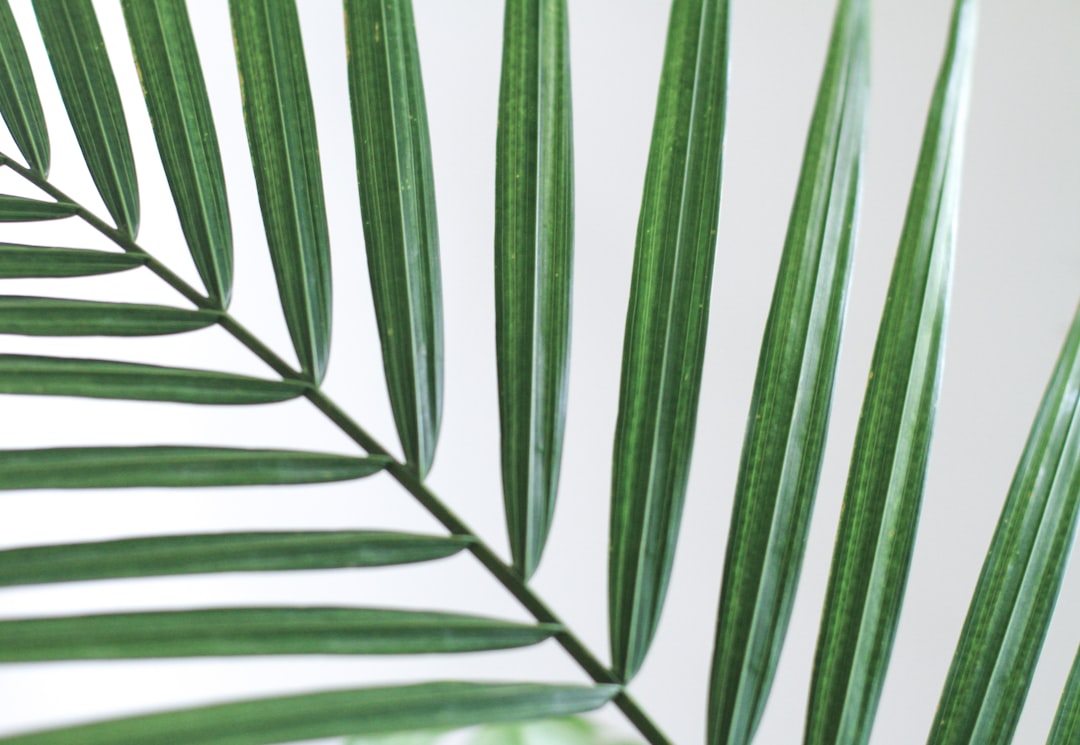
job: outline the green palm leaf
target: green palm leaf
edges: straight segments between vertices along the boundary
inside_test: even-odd
[[[391,655],[455,653],[514,648],[540,643],[558,631],[558,627],[521,624],[458,614],[375,609],[323,608],[220,608],[146,613],[121,613],[54,618],[32,618],[0,621],[0,664],[66,660],[119,659],[212,656],[268,655]]]
[[[227,307],[231,290],[232,274],[232,233],[219,148],[199,60],[184,0],[124,0],[123,7],[135,60],[138,67],[163,166],[170,185],[182,229],[200,275],[216,307]]]
[[[81,249],[74,249],[15,244],[0,243],[0,278],[88,276],[122,271],[146,264],[147,257],[134,254]]]
[[[928,743],[935,745],[970,743],[1008,745],[1016,728],[1061,585],[1080,510],[1080,315],[1078,311],[1037,415],[991,543],[944,688]]]
[[[7,0],[0,0],[0,112],[17,146],[31,168],[44,177],[49,173],[50,145],[43,113],[24,44]]]
[[[90,335],[113,336],[141,336],[179,333],[204,328],[218,322],[220,315],[213,311],[180,309],[165,306],[14,296],[0,296],[0,333],[40,336],[75,336]]]
[[[132,238],[137,234],[139,225],[139,195],[129,136],[117,86],[91,0],[34,0],[34,9],[51,64],[73,128],[92,178],[117,228]]]
[[[304,372],[318,384],[324,377],[329,354],[331,322],[331,276],[328,233],[313,106],[295,4],[290,0],[229,0],[242,91],[245,120],[266,235],[278,284],[279,294],[293,344]]]
[[[434,457],[442,410],[443,366],[442,300],[432,162],[418,51],[410,0],[345,0],[349,85],[357,166],[357,176],[369,271],[390,399],[398,432],[407,461],[421,476],[426,475]]]
[[[389,462],[384,456],[352,457],[313,452],[172,446],[143,446],[139,447],[106,447],[56,448],[0,451],[0,490],[35,489],[228,486],[313,483],[354,479],[370,475],[382,469]]]
[[[0,586],[40,584],[116,578],[208,573],[300,570],[397,565],[444,558],[465,549],[470,543],[469,539],[371,531],[355,532],[302,532],[175,535],[84,543],[37,546],[0,551]]]
[[[752,739],[766,702],[791,613],[823,457],[855,232],[869,76],[869,6],[862,0],[844,0],[838,5],[829,52],[808,139],[804,162],[760,356],[737,485],[722,588],[708,714],[710,743],[748,743]]]
[[[565,0],[508,0],[506,6],[496,170],[496,343],[499,385],[503,486],[509,536],[515,565],[525,578],[532,575],[540,561],[554,511],[565,426],[569,358],[573,220],[572,138],[567,14]]]
[[[614,446],[609,584],[609,620],[614,668],[619,678],[630,679],[642,664],[658,624],[672,564],[689,469],[703,361],[719,205],[727,71],[728,4],[723,0],[675,0],[672,9],[638,231],[624,345],[620,399]]]
[[[77,396],[97,398],[167,401],[208,404],[250,404],[283,401],[303,395],[308,385],[298,381],[288,380],[276,381],[218,372],[97,360],[56,358],[15,355],[0,355],[0,393]]]
[[[806,737],[807,744],[865,743],[869,737],[893,642],[909,567],[924,483],[941,367],[952,268],[955,222],[959,193],[963,136],[974,40],[975,1],[957,0],[948,45],[928,117],[919,163],[879,330],[857,434],[831,570],[813,674]]]
[[[507,684],[430,683],[420,685],[335,691],[217,705],[1,738],[3,745],[144,745],[151,742],[167,742],[171,745],[265,745],[326,737],[377,734],[411,729],[463,727],[485,722],[514,721],[579,713],[601,707],[618,691],[614,686],[584,687]]]
[[[1050,735],[1046,745],[1069,745],[1080,739],[1080,650],[1078,650],[1064,691],[1059,706]]]
[[[0,195],[0,222],[18,222],[62,219],[76,214],[79,210],[77,205],[66,202],[51,202],[9,195]]]

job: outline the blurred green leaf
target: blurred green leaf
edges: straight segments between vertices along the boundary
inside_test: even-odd
[[[718,218],[728,65],[728,4],[726,0],[675,0],[672,8],[639,222],[623,352],[619,407],[614,446],[609,565],[609,617],[613,670],[620,679],[630,680],[643,663],[660,618],[674,556],[692,450],[706,336]]]
[[[931,104],[919,162],[879,330],[855,443],[828,585],[811,686],[806,745],[829,745],[840,742],[863,745],[869,738],[893,644],[909,568],[924,484],[943,356],[944,334],[952,272],[956,213],[959,200],[962,149],[975,31],[975,1],[958,0],[944,60]]]
[[[594,710],[608,702],[618,689],[614,686],[582,687],[527,684],[476,684],[452,682],[381,688],[352,689],[240,702],[148,715],[0,738],[3,745],[145,745],[162,742],[171,745],[260,745],[357,734],[377,734],[414,729],[466,727],[480,723],[523,720]]]

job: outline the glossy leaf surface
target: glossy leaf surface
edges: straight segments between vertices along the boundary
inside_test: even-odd
[[[71,216],[77,213],[79,209],[77,205],[66,202],[54,202],[0,194],[0,222],[22,222],[60,219]]]
[[[218,372],[98,360],[57,358],[16,355],[0,355],[0,393],[77,396],[100,398],[166,401],[208,404],[254,404],[287,400],[302,395],[307,385],[296,381],[277,381]]]
[[[442,298],[431,151],[411,0],[345,0],[349,85],[357,166],[357,175],[367,257],[387,383],[395,421],[408,464],[425,476],[434,458],[442,411],[443,366]]]
[[[549,638],[559,627],[525,625],[472,616],[396,610],[336,608],[220,608],[146,613],[122,613],[54,618],[31,618],[0,621],[0,662],[15,663],[69,660],[268,655],[392,655],[454,653],[513,648],[535,644]]]
[[[470,541],[462,538],[368,531],[364,532],[232,533],[218,534],[172,535],[97,542],[37,546],[0,551],[0,586],[55,583],[118,578],[232,572],[302,570],[397,565],[444,558],[465,549]]]
[[[305,372],[318,384],[325,374],[329,353],[331,322],[331,275],[328,232],[314,112],[295,3],[291,0],[229,0],[244,106],[244,115],[265,230],[277,280],[280,299],[296,353]]]
[[[117,86],[91,0],[34,0],[34,10],[64,104],[88,168],[99,193],[118,229],[132,237],[137,234],[139,225],[139,199],[134,162],[126,123]]]
[[[839,5],[804,157],[803,166],[762,345],[744,443],[725,561],[709,700],[709,744],[750,743],[765,706],[791,614],[823,458],[853,248],[869,86],[870,47],[869,4],[864,0],[843,0]]]
[[[122,271],[143,265],[146,261],[145,257],[134,254],[81,249],[76,249],[0,243],[0,278],[88,276]]]
[[[496,155],[495,256],[496,345],[499,389],[503,492],[514,565],[525,578],[532,575],[540,561],[555,506],[565,424],[569,363],[573,221],[573,176],[568,25],[565,0],[508,0],[506,7]]]
[[[172,446],[140,446],[136,447],[87,447],[0,451],[0,490],[51,488],[60,489],[145,487],[196,487],[314,483],[347,480],[367,476],[380,470],[390,461],[383,456],[353,457],[313,452]]]
[[[975,32],[975,3],[971,0],[957,1],[947,49],[932,100],[915,179],[879,329],[851,463],[833,558],[812,678],[806,738],[808,745],[842,742],[863,745],[869,737],[890,656],[910,563],[924,483],[943,356],[944,334],[952,272],[954,234],[960,187],[962,147]]]
[[[178,333],[204,328],[218,322],[219,316],[217,312],[192,310],[162,306],[15,296],[0,296],[0,333],[40,336],[77,336],[81,335],[124,336],[156,335]]]
[[[219,147],[199,59],[184,0],[124,0],[123,8],[135,60],[137,64],[161,159],[173,196],[182,230],[200,275],[215,305],[222,308],[228,305],[232,280],[232,233]]]
[[[31,168],[43,176],[48,174],[50,162],[50,143],[37,89],[24,45],[8,1],[0,0],[0,112],[15,143]]]
[[[728,10],[727,0],[675,0],[672,9],[639,222],[623,352],[622,373],[614,452],[609,570],[609,618],[614,670],[620,678],[631,679],[643,662],[660,617],[672,565],[690,463],[702,370],[718,219],[727,76]]]
[[[618,689],[613,686],[584,687],[525,684],[476,684],[451,682],[382,688],[343,690],[240,702],[137,717],[1,738],[3,745],[144,745],[150,742],[167,742],[171,745],[267,745],[311,739],[385,733],[412,729],[465,727],[481,723],[515,721],[574,714],[599,708],[614,696]]]
[[[1080,510],[1080,315],[1078,311],[1038,412],[1007,497],[976,588],[944,688],[928,743],[935,745],[1009,745],[1015,732],[1059,593]]]

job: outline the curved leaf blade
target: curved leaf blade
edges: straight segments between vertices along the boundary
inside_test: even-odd
[[[573,162],[567,10],[565,0],[508,0],[506,7],[496,158],[495,253],[496,344],[499,390],[503,489],[513,564],[525,579],[531,576],[540,562],[555,506],[565,425],[569,362],[573,225]]]
[[[869,6],[865,0],[842,0],[837,9],[830,45],[809,134],[799,184],[763,341],[746,431],[726,555],[710,687],[708,719],[710,745],[751,742],[770,690],[791,614],[823,458],[858,214],[858,197],[869,90],[870,42]]]
[[[358,185],[367,256],[388,389],[398,433],[408,464],[424,477],[433,461],[441,418],[443,378],[443,341],[441,285],[431,152],[411,0],[388,3],[378,0],[345,0],[349,85],[356,152]]]
[[[91,0],[34,0],[33,5],[43,39],[65,107],[94,183],[118,229],[134,238],[139,228],[139,198],[134,162],[126,123],[117,86]]]
[[[224,405],[240,405],[278,402],[298,397],[307,390],[307,384],[290,380],[269,380],[220,372],[88,359],[76,359],[15,355],[0,355],[0,393],[74,396],[117,399],[163,401]]]
[[[329,354],[331,323],[331,271],[328,234],[314,112],[295,3],[291,0],[230,0],[229,4],[244,102],[244,115],[264,226],[285,317],[302,369],[318,384],[324,377]]]
[[[266,745],[320,738],[380,734],[414,729],[466,727],[482,723],[516,721],[581,713],[601,707],[619,691],[616,686],[579,687],[530,684],[480,684],[441,682],[407,686],[330,691],[283,697],[244,701],[102,722],[0,738],[3,745],[144,745],[149,742],[167,742],[171,745]]]
[[[41,176],[47,176],[49,170],[50,146],[46,124],[26,51],[8,0],[0,0],[0,114],[3,118],[13,139],[30,167]]]
[[[728,4],[725,0],[675,0],[672,9],[636,244],[623,355],[620,399],[614,449],[609,580],[609,617],[614,673],[624,680],[631,678],[642,664],[658,623],[672,565],[690,461],[703,362],[719,206],[727,70]]]
[[[232,231],[219,147],[201,67],[184,0],[124,0],[123,10],[134,55],[163,166],[170,186],[182,230],[200,275],[215,306],[221,308],[228,307],[232,281]]]
[[[1049,738],[1046,745],[1069,745],[1080,739],[1080,650],[1078,650],[1064,691],[1059,706]]]
[[[39,336],[78,336],[89,335],[112,336],[138,336],[180,333],[205,328],[218,322],[220,315],[216,311],[183,309],[163,306],[16,296],[0,296],[0,333]]]
[[[383,456],[354,457],[314,452],[175,446],[139,446],[135,447],[79,447],[0,451],[0,490],[156,487],[199,487],[321,483],[361,478],[379,471],[391,461]]]
[[[811,686],[806,741],[809,745],[843,742],[861,745],[868,741],[897,625],[912,552],[925,477],[942,361],[960,183],[963,137],[975,32],[975,3],[971,0],[957,0],[946,52],[930,109],[917,171],[880,326],[856,438],[828,585]]]
[[[1080,510],[1080,315],[1078,311],[1038,412],[999,519],[952,662],[928,741],[930,745],[970,743],[1008,745],[1015,732],[1059,593]]]
[[[390,655],[459,653],[516,648],[541,643],[561,628],[549,625],[526,625],[460,614],[358,608],[227,608],[0,620],[0,663],[27,663],[47,661],[267,655]]]
[[[0,551],[0,586],[40,584],[122,578],[230,572],[277,571],[389,566],[441,559],[465,550],[471,541],[457,536],[444,537],[373,531],[350,532],[249,533],[172,535],[86,543],[37,546]]]
[[[52,202],[10,195],[0,195],[0,222],[16,222],[50,220],[66,218],[78,213],[79,206],[68,202]]]
[[[0,243],[0,278],[55,277],[87,276],[118,272],[145,265],[147,257],[131,253],[122,253],[84,249],[75,249],[16,244]]]

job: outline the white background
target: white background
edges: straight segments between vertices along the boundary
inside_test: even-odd
[[[1080,170],[1080,6],[1065,0],[987,1],[982,8],[945,375],[922,519],[904,611],[872,743],[896,745],[924,740],[986,546],[1039,399],[1079,296]],[[716,603],[737,461],[757,355],[833,11],[826,0],[734,2],[725,176],[709,341],[692,476],[667,610],[650,658],[631,689],[675,743],[701,742]],[[623,325],[636,223],[666,23],[666,3],[655,0],[571,0],[577,215],[572,378],[561,499],[549,547],[534,586],[594,650],[605,657],[607,501]],[[493,0],[415,0],[433,144],[442,247],[446,329],[446,407],[431,487],[505,555],[499,480],[493,339],[492,216],[501,5]],[[827,457],[794,618],[758,743],[792,743],[800,738],[810,668],[838,511],[866,373],[950,9],[940,0],[880,0],[875,4],[872,100],[862,216]],[[18,666],[0,668],[0,732],[253,694],[426,678],[581,680],[581,675],[554,644],[534,649],[466,658],[244,660]],[[164,532],[256,528],[383,527],[435,531],[436,525],[387,477],[342,485],[250,490],[7,493],[0,496],[0,546]],[[396,441],[385,395],[364,265],[348,107],[340,5],[306,0],[300,8],[319,126],[335,275],[334,343],[326,390],[392,450]],[[1,615],[237,603],[340,603],[468,610],[525,620],[522,610],[467,557],[404,569],[281,576],[185,578],[3,592]],[[248,444],[355,452],[355,448],[304,401],[242,410],[7,397],[0,399],[0,445],[16,447],[95,443]],[[190,5],[224,154],[236,243],[235,316],[292,360],[276,300],[247,155],[225,2],[204,0]],[[194,284],[198,281],[178,234],[116,3],[101,2],[98,9],[124,98],[144,203],[140,243]],[[3,352],[64,353],[268,373],[221,331],[180,336],[122,341],[2,338]],[[1043,742],[1080,634],[1080,573],[1071,569],[1016,743]],[[53,138],[53,183],[104,215],[70,132],[27,2],[12,0],[31,55]],[[181,299],[144,271],[101,279],[6,283],[2,292],[183,304]],[[2,241],[104,247],[102,238],[71,222],[0,228]],[[0,192],[34,195],[8,173],[0,175]],[[16,152],[5,132],[0,134],[0,151]],[[605,717],[617,729],[626,726],[614,710]]]

